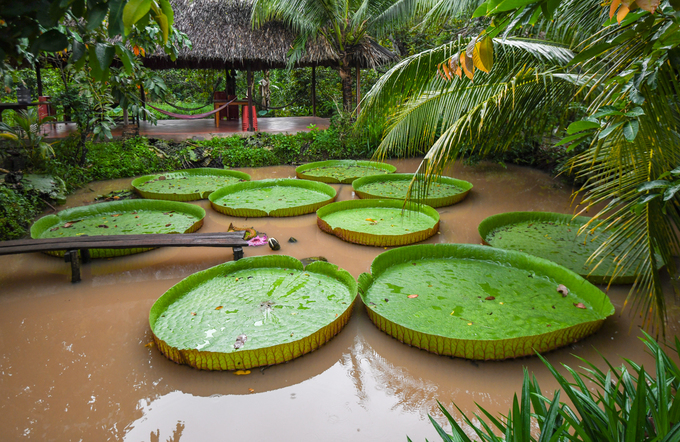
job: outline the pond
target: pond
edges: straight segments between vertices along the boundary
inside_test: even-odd
[[[547,396],[558,387],[540,361],[534,357],[498,362],[476,362],[439,356],[406,346],[376,329],[359,303],[344,331],[318,350],[293,361],[239,376],[229,372],[205,372],[172,363],[149,344],[152,340],[148,322],[149,308],[166,290],[186,276],[231,259],[231,249],[203,248],[160,249],[132,256],[94,261],[82,269],[83,282],[70,284],[69,265],[58,258],[37,254],[0,257],[0,425],[7,439],[160,441],[231,440],[359,441],[404,440],[408,434],[414,441],[439,440],[427,417],[430,413],[443,424],[437,400],[451,409],[452,400],[466,413],[475,412],[475,401],[493,413],[506,413],[521,385],[524,365],[534,372]],[[457,165],[446,173],[475,185],[467,199],[457,205],[437,209],[441,216],[440,232],[423,243],[481,243],[476,227],[485,217],[507,211],[547,211],[574,213],[570,203],[571,188],[545,174],[528,168],[482,164],[474,166]],[[358,277],[384,249],[347,243],[318,229],[315,214],[289,218],[236,218],[216,213],[205,199],[196,203],[208,212],[202,232],[224,231],[230,225],[254,227],[280,240],[282,247],[277,253],[266,247],[245,248],[245,256],[279,253],[299,258],[322,256]],[[605,367],[594,348],[619,366],[625,356],[651,369],[653,363],[639,340],[639,325],[626,312],[620,314],[629,286],[613,286],[608,293],[617,311],[594,336],[546,355],[551,362],[580,366],[575,354]],[[90,203],[95,196],[130,185],[131,178],[91,184],[69,198],[66,208]],[[241,169],[256,179],[295,177],[294,166]],[[418,160],[390,161],[401,173],[416,171]],[[334,184],[340,202],[354,198],[351,185]],[[669,336],[678,334],[678,309],[670,309]],[[294,236],[298,243],[287,243]]]

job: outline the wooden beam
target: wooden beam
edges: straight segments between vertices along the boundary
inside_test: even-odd
[[[254,132],[253,117],[253,101],[252,97],[253,87],[253,76],[250,63],[249,61],[247,69],[247,89],[248,111],[248,132]]]
[[[37,59],[35,64],[35,68],[37,83],[37,93],[39,97],[44,95],[43,94],[43,87],[41,75],[41,71],[40,66],[39,59]]]
[[[312,76],[311,80],[312,94],[312,106],[313,116],[316,117],[316,79],[315,66],[312,66]]]
[[[356,112],[357,116],[360,114],[360,110],[361,92],[360,85],[361,75],[359,63],[357,60],[356,69],[356,104],[357,104],[356,108]]]
[[[144,108],[146,108],[146,101],[144,85],[142,83],[140,86],[140,97],[143,109]],[[145,121],[147,120],[146,115],[147,114],[143,114],[143,120]]]

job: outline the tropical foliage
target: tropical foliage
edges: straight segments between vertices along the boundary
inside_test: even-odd
[[[680,400],[676,394],[680,385],[680,370],[658,342],[646,334],[644,341],[656,363],[656,372],[649,372],[633,361],[625,359],[626,364],[616,368],[605,359],[608,369],[606,373],[590,362],[580,359],[585,365],[580,373],[565,365],[573,381],[562,375],[551,364],[541,357],[562,390],[555,390],[552,399],[545,396],[535,377],[531,378],[525,368],[521,397],[514,396],[512,409],[508,412],[507,417],[499,419],[480,407],[481,415],[475,414],[477,425],[467,416],[463,415],[464,422],[480,440],[487,442],[514,441],[518,442],[609,441],[676,441],[680,439]],[[433,418],[429,417],[444,442],[468,442],[472,440],[441,403],[440,408],[453,429],[452,434],[448,434]],[[562,393],[567,396],[572,405],[560,401]],[[675,339],[676,352],[680,355],[680,340]],[[588,386],[593,384],[596,388],[596,394]],[[533,423],[538,423],[538,432],[535,427]]]
[[[267,21],[276,20],[282,21],[298,34],[290,53],[289,62],[291,66],[302,58],[309,44],[319,41],[329,45],[337,55],[340,66],[338,71],[342,81],[343,97],[343,111],[351,111],[351,60],[362,47],[368,47],[375,42],[374,38],[379,38],[408,20],[416,2],[412,0],[368,0],[360,2],[349,0],[334,0],[321,2],[313,0],[255,0],[253,11],[253,23],[259,26]]]
[[[379,155],[427,152],[419,172],[431,180],[448,163],[471,151],[485,155],[508,149],[513,141],[531,134],[544,134],[571,123],[557,145],[568,145],[567,151],[581,145],[582,152],[577,154],[567,167],[586,182],[582,195],[587,206],[601,203],[607,206],[598,212],[589,228],[607,219],[613,234],[591,258],[596,261],[604,254],[616,253],[621,260],[617,272],[625,272],[637,258],[643,258],[635,270],[641,274],[629,296],[634,312],[643,313],[645,326],[657,325],[663,333],[666,310],[655,253],[659,254],[671,275],[677,273],[672,256],[680,251],[680,240],[675,229],[680,219],[675,188],[667,178],[678,174],[680,155],[678,140],[678,50],[680,21],[676,15],[677,1],[614,1],[604,5],[598,0],[489,0],[485,2],[457,2],[457,11],[463,3],[476,8],[473,17],[490,16],[491,24],[477,37],[447,44],[407,58],[390,70],[367,95],[363,122],[372,112],[387,116],[387,129]],[[428,18],[435,21],[452,14],[451,2],[440,1],[433,8]]]

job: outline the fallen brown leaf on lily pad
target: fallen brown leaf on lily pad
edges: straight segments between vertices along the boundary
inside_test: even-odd
[[[409,297],[407,298],[416,298],[420,295],[416,294],[412,294],[407,296]]]
[[[495,297],[493,296],[489,296],[485,298],[485,300],[490,301],[495,300]]]
[[[219,306],[215,308],[215,310],[219,310],[223,308],[223,306]]]
[[[561,293],[563,297],[566,297],[568,295],[569,291],[568,289],[565,285],[561,284],[557,286],[557,292]]]
[[[73,222],[68,222],[66,223],[65,223],[63,227],[66,228],[70,228],[73,224]]]
[[[578,308],[583,309],[587,309],[587,308],[584,304],[579,302],[580,303],[574,303],[573,305]]]

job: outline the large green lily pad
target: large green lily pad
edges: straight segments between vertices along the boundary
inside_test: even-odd
[[[205,212],[201,207],[181,202],[146,200],[126,200],[96,204],[64,210],[52,215],[45,216],[34,223],[31,228],[31,238],[46,238],[105,235],[146,234],[155,233],[188,233],[195,232],[202,226]],[[137,248],[133,249],[90,249],[90,257],[97,258],[120,256],[147,251],[151,248]],[[64,252],[45,252],[55,256],[63,256]]]
[[[439,215],[436,210],[428,206],[409,203],[405,205],[402,201],[369,199],[344,201],[331,204],[322,208],[317,211],[317,224],[321,230],[334,235],[346,241],[363,245],[380,246],[396,246],[410,244],[424,240],[435,234],[439,228]]]
[[[432,182],[426,192],[422,181],[415,181],[412,193],[412,199],[418,199],[419,203],[428,205],[435,208],[451,205],[462,201],[468,194],[473,186],[470,182],[443,176]],[[415,174],[391,174],[389,175],[376,175],[360,178],[352,182],[353,189],[358,196],[366,199],[371,198],[404,200]]]
[[[231,216],[248,217],[262,217],[266,216],[279,217],[296,216],[311,213],[334,200],[337,192],[330,186],[326,184],[294,179],[272,179],[240,183],[222,188],[210,195],[209,199],[213,208],[217,211]]]
[[[296,168],[296,174],[298,178],[329,183],[338,183],[349,184],[357,178],[374,175],[382,175],[396,172],[396,167],[385,163],[366,161],[344,160],[330,160],[305,164]]]
[[[371,273],[360,274],[359,289],[370,318],[380,329],[403,342],[438,354],[473,359],[502,359],[519,357],[547,351],[572,343],[598,330],[606,318],[614,313],[614,308],[605,294],[580,276],[550,261],[523,253],[475,245],[438,244],[403,247],[383,253],[372,262]]]
[[[136,192],[144,198],[180,201],[190,201],[208,198],[209,194],[220,188],[236,183],[250,180],[250,175],[238,171],[208,168],[197,168],[140,177],[132,181],[132,185]]]
[[[304,269],[301,262],[292,257],[271,255],[243,259],[226,263],[191,275],[171,288],[155,302],[151,309],[149,319],[155,342],[162,353],[175,362],[206,370],[228,370],[243,369],[285,362],[315,350],[336,335],[348,321],[357,292],[356,282],[349,273],[327,262],[313,262]]]
[[[601,228],[587,234],[578,235],[579,229],[591,218],[550,212],[508,212],[489,217],[480,223],[478,230],[485,243],[498,248],[521,251],[553,261],[579,274],[594,283],[611,283],[628,284],[636,280],[635,264],[612,278],[618,260],[615,254],[604,255],[601,264],[586,263],[588,259],[612,233]]]

